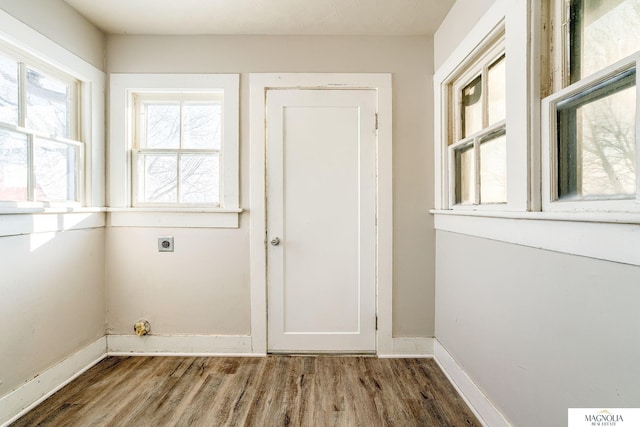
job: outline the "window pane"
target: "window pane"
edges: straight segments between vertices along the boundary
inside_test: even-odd
[[[18,62],[5,57],[0,56],[0,121],[17,125],[18,121]]]
[[[50,77],[30,68],[27,68],[27,76],[26,91],[27,95],[26,118],[26,126],[31,129],[43,132],[52,135],[71,138],[75,135],[70,135],[70,117],[71,111],[69,99],[71,90],[70,85]]]
[[[142,148],[180,148],[180,104],[176,102],[174,103],[151,103],[145,104],[146,116],[146,141],[142,141]]]
[[[203,204],[219,204],[219,159],[217,155],[182,155],[180,163],[180,179],[181,185],[180,203]]]
[[[73,201],[77,199],[76,178],[77,171],[78,151],[77,147],[49,140],[37,139],[35,144],[34,151],[35,193],[36,200],[53,201]]]
[[[491,125],[505,119],[506,103],[505,91],[506,91],[505,57],[504,55],[491,65],[488,70],[488,113],[489,125]]]
[[[481,142],[480,147],[480,199],[481,203],[506,203],[507,199],[507,187],[506,189],[507,175],[506,140],[506,135],[503,134],[494,138]]]
[[[221,141],[221,116],[222,106],[220,102],[212,103],[202,103],[191,102],[183,104],[183,148],[189,148],[220,149]]]
[[[0,201],[28,201],[28,140],[26,135],[0,129]]]
[[[177,203],[177,155],[171,154],[140,154],[141,167],[143,171],[142,182],[142,191],[138,192],[144,196],[143,202],[150,203]]]
[[[462,89],[462,138],[470,135],[482,129],[482,83],[481,76],[478,76],[470,83]]]
[[[570,23],[570,71],[572,83],[577,81],[635,52],[640,49],[640,0],[572,0],[571,4]]]
[[[456,203],[463,204],[471,204],[475,203],[475,181],[474,174],[475,169],[474,164],[473,145],[469,145],[456,151]]]
[[[590,198],[618,196],[630,198],[634,196],[636,191],[636,166],[635,115],[636,107],[635,84],[635,72],[631,70],[610,80],[593,89],[566,101],[558,105],[558,127],[559,149],[558,158],[559,178],[558,187],[559,197]]]

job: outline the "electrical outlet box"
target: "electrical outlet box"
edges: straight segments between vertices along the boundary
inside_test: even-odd
[[[174,250],[174,238],[171,236],[167,237],[158,237],[158,251],[161,252],[173,252]]]

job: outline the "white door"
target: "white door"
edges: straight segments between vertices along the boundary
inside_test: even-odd
[[[372,90],[268,90],[267,95],[267,212],[268,352],[376,352],[376,279],[376,132],[375,127],[376,93]]]

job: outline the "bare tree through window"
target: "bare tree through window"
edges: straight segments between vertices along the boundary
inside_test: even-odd
[[[139,125],[138,178],[138,201],[143,203],[164,204],[216,205],[220,204],[220,152],[222,136],[222,104],[219,95],[212,98],[187,96],[177,100],[156,100],[152,96],[148,100],[141,97],[138,103],[140,121]]]

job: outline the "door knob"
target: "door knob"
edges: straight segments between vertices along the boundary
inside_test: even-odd
[[[280,244],[280,239],[277,237],[275,237],[270,241],[271,245],[276,246]]]

